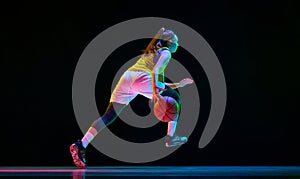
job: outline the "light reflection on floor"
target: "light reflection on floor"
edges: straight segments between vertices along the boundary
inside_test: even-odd
[[[99,167],[94,166],[84,170],[73,167],[0,167],[0,178],[15,178],[13,177],[22,178],[48,178],[50,177],[59,179],[60,178],[76,179],[109,178],[168,178],[205,178],[209,179],[214,178],[222,179],[243,178],[295,178],[300,179],[300,166],[97,166]]]

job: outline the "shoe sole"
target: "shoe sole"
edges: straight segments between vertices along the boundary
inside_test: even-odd
[[[166,147],[173,147],[181,145],[187,143],[185,142],[179,142],[175,143],[171,145],[167,143],[166,142]]]
[[[82,162],[78,156],[78,152],[79,153],[76,146],[73,144],[70,146],[70,152],[72,156],[74,164],[79,168],[82,169],[86,169],[86,165]]]

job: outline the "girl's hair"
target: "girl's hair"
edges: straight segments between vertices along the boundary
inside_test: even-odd
[[[147,55],[151,53],[155,53],[159,48],[163,47],[167,47],[169,46],[168,43],[167,45],[168,41],[173,39],[175,35],[173,31],[169,30],[166,30],[163,26],[156,34],[154,37],[143,51],[143,55]]]

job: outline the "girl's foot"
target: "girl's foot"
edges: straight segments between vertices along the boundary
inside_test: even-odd
[[[70,147],[70,152],[72,156],[74,164],[79,168],[81,169],[85,169],[86,168],[86,164],[85,155],[86,150],[83,146],[81,141],[80,140],[77,142],[73,143]]]
[[[184,144],[188,141],[187,137],[183,137],[175,135],[172,137],[168,135],[166,137],[166,147],[172,147]]]

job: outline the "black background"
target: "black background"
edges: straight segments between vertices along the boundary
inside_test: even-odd
[[[110,0],[105,4],[88,2],[66,2],[12,3],[1,6],[1,40],[2,44],[1,63],[1,119],[0,166],[62,166],[73,165],[68,149],[69,145],[83,136],[75,119],[72,103],[72,79],[76,65],[81,54],[90,41],[107,28],[120,22],[139,17],[161,17],[173,19],[189,26],[201,34],[210,45],[218,57],[223,68],[227,83],[228,99],[225,116],[221,126],[213,141],[203,149],[196,147],[208,116],[210,92],[205,74],[201,68],[193,65],[193,57],[180,47],[174,57],[192,71],[196,71],[192,76],[201,92],[201,111],[196,131],[190,137],[189,142],[170,155],[160,160],[143,164],[133,164],[114,160],[104,155],[91,146],[88,149],[87,157],[89,165],[300,165],[299,128],[299,64],[299,51],[300,32],[298,7],[294,1],[279,2],[270,0],[260,1],[155,1],[118,1]],[[114,70],[125,61],[137,55],[145,46],[147,41],[141,40],[126,44],[115,50],[108,60],[107,70],[103,69],[100,74],[107,74],[107,78],[97,81],[95,92],[100,114],[104,111],[110,97],[110,85]],[[150,137],[145,140],[161,136],[166,125],[160,125],[155,128],[143,130],[137,129],[130,129],[118,120],[109,127],[124,138],[141,142],[140,133]],[[145,99],[139,97],[133,102],[132,107],[145,103]],[[132,138],[127,136],[137,136]]]

